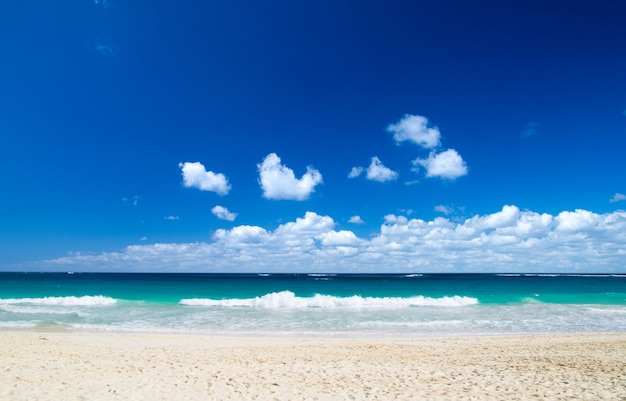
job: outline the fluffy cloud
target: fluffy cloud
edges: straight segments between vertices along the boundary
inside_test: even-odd
[[[626,200],[626,195],[619,193],[615,193],[611,199],[609,200],[612,204],[613,203],[620,201]]]
[[[386,167],[378,157],[374,156],[371,160],[370,166],[366,169],[362,167],[353,167],[348,175],[348,178],[355,178],[359,176],[364,170],[366,173],[366,178],[370,180],[381,182],[396,180],[398,177],[398,173]]]
[[[355,178],[359,176],[360,176],[364,169],[363,167],[352,167],[352,168],[348,175],[348,178]]]
[[[599,214],[584,210],[564,211],[556,215],[521,210],[512,204],[494,213],[469,217],[459,223],[441,216],[429,221],[388,214],[378,233],[366,239],[360,238],[350,230],[335,230],[335,221],[330,217],[308,212],[302,217],[278,226],[273,232],[257,226],[244,225],[215,231],[211,242],[204,243],[131,245],[122,252],[87,255],[80,254],[45,262],[37,262],[36,268],[63,271],[198,271],[229,272],[548,272],[622,272],[626,261],[626,211]]]
[[[436,127],[428,127],[428,119],[422,116],[406,114],[399,122],[387,126],[387,131],[393,134],[393,137],[396,142],[409,141],[413,142],[424,148],[428,149],[437,148],[440,144],[440,130]]]
[[[437,177],[449,179],[454,179],[467,174],[468,170],[465,162],[456,150],[450,149],[443,151],[437,150],[441,145],[441,135],[438,127],[429,127],[427,118],[423,116],[406,114],[399,122],[387,126],[387,131],[393,134],[394,140],[398,143],[404,141],[409,141],[419,145],[425,149],[431,149],[429,156],[426,159],[420,158],[413,160],[414,166],[423,166],[426,170],[426,177]],[[349,176],[350,177],[360,174],[360,171],[353,169]],[[419,182],[415,180],[407,182],[407,186]],[[417,167],[413,171],[420,171]]]
[[[420,165],[426,169],[426,177],[437,177],[449,179],[454,179],[466,175],[468,172],[467,166],[465,162],[455,149],[449,149],[448,150],[437,153],[433,151],[426,159],[416,159],[412,162],[415,166]]]
[[[220,219],[230,221],[234,221],[238,214],[230,212],[227,208],[219,205],[217,205],[211,209],[211,211],[214,215]]]
[[[518,220],[521,213],[519,209],[515,206],[505,205],[501,211],[483,216],[475,216],[466,220],[464,226],[483,231],[487,231],[496,229],[513,225]]]
[[[396,180],[398,177],[398,173],[384,166],[378,157],[373,157],[370,165],[367,169],[367,173],[366,175],[367,179],[375,181],[382,182]]]
[[[356,224],[365,224],[365,223],[360,216],[356,215],[351,217],[350,218],[348,221],[349,223]]]
[[[560,231],[575,232],[581,232],[583,233],[589,230],[593,230],[599,222],[594,213],[584,210],[577,210],[574,212],[566,211],[562,212],[555,218],[556,226],[556,230]]]
[[[317,170],[311,167],[307,167],[307,172],[299,179],[296,178],[293,170],[281,164],[281,160],[275,152],[267,155],[261,164],[257,165],[260,177],[259,182],[263,191],[263,196],[268,199],[283,200],[306,200],[314,190],[315,186],[323,182],[321,173]]]
[[[226,178],[223,174],[210,171],[206,171],[205,166],[198,162],[186,162],[178,164],[182,171],[184,187],[196,188],[205,191],[215,192],[220,195],[227,195],[231,187]]]
[[[318,235],[331,232],[335,224],[332,218],[328,216],[321,216],[313,212],[306,212],[304,218],[297,218],[295,222],[288,222],[278,227],[275,232],[282,240],[284,242],[291,245],[302,244],[302,240],[308,243],[310,240]]]
[[[408,222],[408,218],[404,216],[398,216],[393,214],[389,214],[384,216],[385,224],[405,224]]]
[[[248,246],[250,244],[262,244],[268,241],[271,235],[263,228],[256,226],[242,225],[234,228],[230,230],[220,229],[215,232],[214,239],[229,248],[231,247],[240,248]]]

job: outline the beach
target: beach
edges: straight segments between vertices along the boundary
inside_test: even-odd
[[[555,400],[626,400],[626,334],[598,334],[446,337],[438,338],[323,338],[228,336],[209,336],[205,335],[81,332],[50,330],[11,330],[0,332],[0,399],[9,401],[28,400],[348,400],[523,400],[532,399]]]

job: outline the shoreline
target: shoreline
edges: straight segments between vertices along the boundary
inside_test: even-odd
[[[267,331],[238,331],[240,332],[201,330],[190,330],[184,331],[164,329],[154,330],[128,330],[77,328],[65,325],[48,324],[33,326],[10,326],[0,327],[0,335],[14,333],[52,333],[84,335],[155,336],[183,336],[221,338],[252,338],[259,339],[266,338],[289,339],[307,339],[332,340],[336,339],[365,340],[387,339],[392,340],[436,340],[470,338],[502,338],[531,337],[610,336],[626,336],[626,332],[618,331],[571,331],[567,332],[551,331],[506,332],[434,333],[404,333],[398,332],[336,331],[332,330],[322,331],[308,331],[304,332],[292,331],[285,331],[278,333],[274,333]]]
[[[4,371],[0,378],[0,398],[7,401],[73,399],[103,400],[118,399],[208,400],[276,399],[311,400],[382,399],[386,400],[505,399],[626,399],[626,333],[604,334],[549,334],[527,335],[392,338],[386,337],[300,337],[228,336],[197,334],[80,332],[60,330],[19,330],[0,330],[0,365]]]

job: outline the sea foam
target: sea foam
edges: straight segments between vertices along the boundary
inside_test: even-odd
[[[449,296],[438,298],[419,296],[403,298],[399,297],[363,297],[359,296],[341,297],[317,294],[312,297],[299,297],[290,291],[282,291],[268,294],[260,297],[241,299],[225,299],[219,300],[202,298],[184,299],[179,302],[183,305],[198,306],[269,308],[396,308],[422,306],[430,306],[453,307],[479,304],[476,298],[461,296]]]
[[[28,298],[20,298],[0,299],[0,305],[7,305],[24,304],[37,305],[60,306],[89,306],[112,305],[117,303],[117,299],[99,295],[94,296],[82,296],[78,297],[74,296],[56,297]]]

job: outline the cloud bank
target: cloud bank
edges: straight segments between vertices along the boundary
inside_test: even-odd
[[[262,163],[257,165],[259,176],[259,182],[263,191],[263,195],[266,199],[283,200],[306,200],[314,190],[315,186],[323,182],[321,173],[317,170],[311,167],[307,167],[307,172],[299,179],[296,178],[293,170],[281,164],[281,160],[278,155],[274,153],[270,153],[265,158]]]
[[[241,225],[233,228],[216,230],[210,242],[133,245],[120,252],[73,256],[37,263],[38,268],[50,270],[97,271],[299,272],[567,272],[623,272],[626,264],[626,211],[598,214],[584,210],[564,211],[556,215],[521,210],[512,204],[495,213],[470,217],[458,222],[441,216],[429,221],[390,214],[386,216],[378,232],[370,238],[360,238],[350,230],[339,230],[331,217],[308,212],[302,217],[279,226],[272,231],[258,226]]]
[[[195,188],[204,191],[209,191],[214,192],[220,195],[226,195],[230,191],[231,187],[223,173],[215,173],[211,171],[206,171],[205,166],[198,162],[186,162],[184,163],[179,163],[179,167],[182,169],[183,183],[184,187]]]

